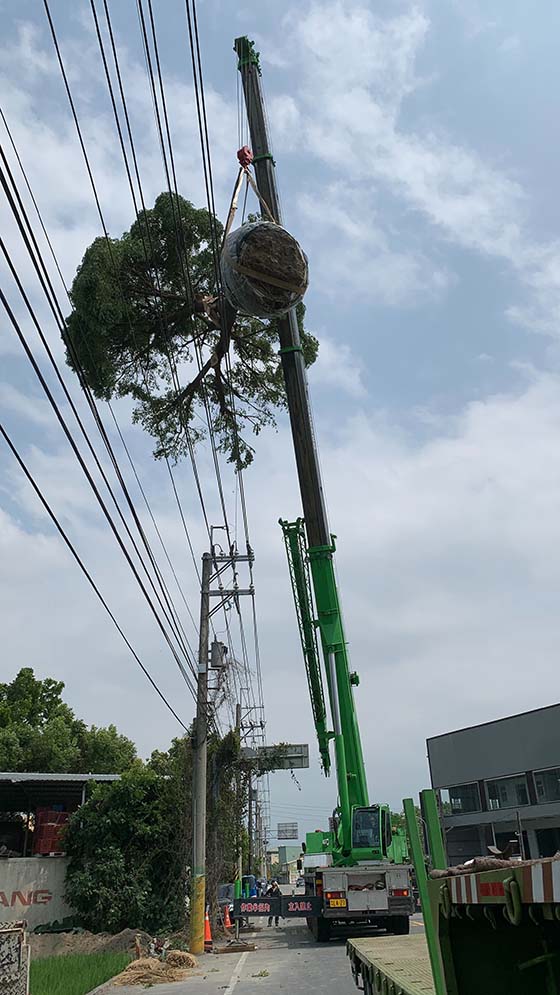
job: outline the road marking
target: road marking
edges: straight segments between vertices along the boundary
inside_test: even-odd
[[[244,963],[248,956],[249,951],[246,951],[241,955],[233,972],[228,986],[225,992],[225,995],[231,995],[240,978]]]

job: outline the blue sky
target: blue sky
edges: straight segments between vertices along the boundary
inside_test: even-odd
[[[214,3],[200,4],[200,28],[215,181],[220,214],[225,213],[236,172],[237,128],[234,36],[245,33],[257,39],[286,223],[309,255],[308,327],[321,339],[321,354],[310,380],[332,527],[339,537],[338,567],[352,661],[362,678],[358,698],[372,795],[397,803],[426,784],[425,738],[451,728],[558,700],[554,665],[560,633],[557,617],[560,389],[558,338],[560,279],[557,118],[559,9],[545,1],[538,17],[523,3],[428,2]],[[90,722],[115,722],[138,741],[144,754],[176,733],[104,619],[5,453],[1,453],[0,574],[6,616],[2,680],[23,664],[66,679],[69,699]],[[0,68],[4,107],[68,280],[99,227],[40,5],[25,0],[5,6]],[[164,688],[190,717],[190,704],[118,558],[7,325],[2,322],[0,410],[143,655],[149,657]],[[259,437],[255,462],[246,479],[256,570],[265,692],[271,739],[312,740],[310,715],[277,519],[299,514],[299,501],[287,425],[281,419],[278,430]],[[60,3],[51,5],[110,230],[117,235],[130,225],[132,215],[87,4]],[[169,0],[155,7],[182,194],[204,204],[183,3]],[[164,188],[134,5],[129,0],[111,5],[148,201]],[[149,441],[129,425],[129,410],[122,404],[118,413],[194,607],[198,594],[162,468],[151,462]],[[316,767],[302,776],[303,794],[281,774],[272,779],[275,813],[311,822],[333,805],[334,784],[323,785]],[[184,465],[177,472],[199,554],[205,546],[192,475]],[[212,514],[219,512],[207,453],[199,455]],[[3,230],[23,273],[26,262],[3,205]],[[49,340],[62,358],[58,336],[42,309]],[[236,483],[225,473],[233,521]],[[1,281],[15,305],[17,297],[4,269]],[[41,307],[30,273],[28,290]]]

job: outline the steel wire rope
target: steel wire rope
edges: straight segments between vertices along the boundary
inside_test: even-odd
[[[110,246],[110,241],[104,220],[92,172],[76,112],[61,56],[60,50],[48,4],[48,0],[43,0],[58,59],[79,138],[87,169],[105,236]],[[151,73],[153,98],[161,141],[167,178],[169,183],[169,175],[165,155],[163,137],[153,82],[153,73]],[[142,23],[146,44],[147,40],[142,8],[138,3],[138,8]],[[109,18],[107,5],[105,3],[105,15]],[[147,58],[149,63],[149,50],[146,49]],[[119,75],[119,85],[122,82]],[[116,60],[116,49],[114,49],[115,58]],[[178,496],[174,488],[177,500]],[[202,500],[202,494],[200,490],[200,496]],[[112,45],[115,39],[112,38]]]
[[[210,216],[215,219],[215,208],[214,189],[205,96],[196,7],[196,1],[192,0],[192,20],[189,5],[189,0],[185,0],[193,74],[193,78],[199,123],[199,130],[209,212]],[[241,611],[237,597],[236,606],[239,618],[241,639],[249,685],[251,689],[254,703],[256,708],[246,645]],[[217,286],[221,287],[221,277],[219,261],[219,249],[217,233],[214,227],[214,262]],[[264,703],[262,689],[262,674],[260,666],[260,656],[257,637],[255,645],[255,652],[258,657],[257,669],[260,701],[259,706],[264,716]],[[248,534],[248,523],[244,495],[241,469],[239,467],[240,478],[240,491],[243,495],[242,503],[248,555],[251,551]],[[238,435],[238,426],[235,411],[235,402],[231,382],[231,368],[228,354],[226,361],[230,374],[230,388],[234,414],[234,430]],[[253,620],[256,636],[256,611],[253,593]],[[252,583],[252,563],[250,570]],[[223,290],[220,298],[223,300]]]
[[[120,507],[110,483],[59,369],[58,365],[15,268],[4,242],[0,238],[0,247],[58,380],[109,493],[155,596],[174,635],[190,666],[194,668],[176,625],[172,609],[168,603],[169,616]],[[15,194],[15,201],[4,173],[0,166],[0,181],[24,243],[60,332],[64,334],[65,322],[39,247],[8,162],[0,146],[0,154]],[[161,574],[145,536],[102,422],[94,402],[89,393],[85,390],[87,400],[98,428],[107,447],[116,473],[148,553],[163,592],[164,599],[168,602],[168,596],[161,578]]]
[[[112,24],[107,0],[103,0],[105,15],[113,59],[130,147],[138,189],[143,211],[146,212],[146,207],[136,152],[124,89]],[[200,570],[193,551],[191,541],[177,488],[174,483],[174,477],[169,458],[165,455],[165,460],[173,486],[173,490],[191,554],[192,554],[196,573],[200,582]],[[187,427],[186,432],[191,462],[195,459],[190,438]],[[203,506],[203,513],[206,520],[206,513],[198,479],[197,485]],[[170,352],[168,357],[172,378],[174,374]],[[148,224],[147,233],[151,241]],[[126,159],[126,154],[123,148],[123,154]],[[193,472],[197,469],[193,466]]]
[[[142,228],[140,215],[120,121],[97,13],[94,0],[90,0],[90,4],[110,98],[121,151],[136,216],[140,229],[142,243],[146,260],[150,259]],[[146,213],[146,208],[132,132],[124,91],[107,1],[104,2],[107,26],[125,119],[142,209]],[[183,527],[199,581],[200,575],[185,517],[169,460],[166,455],[165,460]],[[176,577],[176,573],[162,540],[165,554],[178,586],[189,615],[197,631],[197,625]],[[161,312],[158,316],[161,326],[168,330],[168,324],[162,297]],[[150,244],[150,250],[153,257],[154,249],[150,228],[144,213],[143,219],[146,223],[146,234]],[[117,425],[118,432],[129,460],[131,459],[120,430]],[[133,464],[131,464],[142,495],[144,492]],[[161,295],[161,287],[159,276],[156,271],[156,282]],[[171,357],[168,352],[168,360],[172,369]],[[154,521],[157,534],[160,535],[157,525]],[[153,520],[151,509],[148,505],[149,512]]]
[[[90,485],[108,523],[150,607],[158,625],[191,692],[195,697],[195,690],[166,629],[155,607],[130,554],[126,547],[95,481],[79,449],[51,391],[31,350],[16,318],[2,289],[0,287],[0,300],[40,383],[44,391],[64,433]],[[25,301],[27,308],[31,307],[25,294]],[[4,242],[0,240],[0,245],[4,250]],[[38,325],[35,314],[34,322]],[[8,255],[7,262],[11,262]]]
[[[71,305],[72,301],[57,257],[23,163],[7,121],[1,107],[0,114],[11,145],[39,221],[41,228],[60,279],[65,292]],[[182,589],[150,504],[123,436],[111,403],[106,402],[127,457],[132,469],[142,496],[178,588],[179,593],[191,618],[196,630],[196,623]],[[90,407],[92,400],[87,384],[81,383]],[[193,651],[181,624],[181,629],[191,653],[194,657]],[[28,216],[26,216],[28,229],[32,231]],[[54,289],[51,283],[51,291],[55,297]],[[16,185],[12,175],[12,184]],[[38,251],[36,240],[33,241]]]
[[[110,512],[80,451],[34,356],[3,291],[0,288],[0,299],[23,348],[75,455],[91,487],[121,549],[167,641],[192,694],[193,689],[189,682],[186,672],[179,658],[138,571],[115,524]],[[0,246],[12,275],[45,349],[73,412],[84,434],[87,443],[111,494],[111,489],[99,460],[71,397],[62,378],[55,359],[3,240],[0,237]],[[0,179],[5,179],[0,170]]]
[[[48,0],[42,0],[45,10],[60,69],[79,141],[99,216],[109,251],[112,257],[111,243],[101,206],[100,201],[87,152],[74,102],[67,77],[54,24],[50,10]],[[195,665],[188,661],[193,670]]]
[[[193,66],[193,76],[197,106],[204,173],[212,235],[212,248],[216,280],[219,291],[221,282],[217,245],[218,241],[215,219],[215,207],[204,94],[196,14],[194,9],[194,25],[198,55],[195,63],[194,52],[191,44],[191,51]],[[153,104],[168,187],[170,187],[170,174],[167,160],[163,130],[159,111],[142,1],[136,0],[143,41],[147,71],[149,77]],[[148,6],[158,80],[171,167],[176,196],[178,196],[177,181],[173,150],[154,19],[152,1],[148,0]],[[203,389],[204,405],[211,443],[214,465],[226,531],[231,550],[231,539],[210,410],[205,390]],[[246,643],[238,597],[235,601],[240,620],[242,649],[246,670],[250,679],[250,672]],[[187,14],[191,43],[193,36],[190,14],[187,2]],[[199,370],[202,364],[199,346],[197,342],[195,348],[199,355]],[[197,66],[200,77],[201,87],[199,95],[197,79]],[[256,708],[252,680],[249,680],[254,704]],[[174,221],[178,238],[180,236],[173,209]],[[189,273],[188,285],[192,294],[192,286]],[[226,613],[226,627],[231,641]],[[220,302],[223,302],[223,294],[220,294]],[[205,140],[207,151],[203,148]]]
[[[137,0],[137,8],[154,111],[160,143],[160,147],[171,203],[179,257],[186,288],[192,299],[192,284],[188,264],[185,268],[181,233],[173,203],[169,168],[162,124],[162,116],[159,109],[142,0]],[[154,50],[165,128],[168,143],[175,194],[178,199],[177,179],[161,66],[151,0],[148,0]],[[210,410],[204,384],[202,384],[202,392],[220,498],[228,540],[231,548],[231,542],[224,497],[217,458],[217,454]],[[206,509],[191,438],[187,435],[187,443],[211,548],[212,546],[212,533]],[[224,605],[224,617],[228,639],[230,653],[233,657],[233,651],[228,617]],[[200,345],[195,341],[195,352],[200,373],[202,367]],[[180,387],[175,369],[175,388],[179,394]],[[218,575],[218,588],[224,590],[220,575]]]
[[[127,129],[143,210],[146,211],[138,165],[120,70],[113,31],[107,4],[104,0],[104,6],[107,24]],[[143,13],[143,9],[138,3],[138,10],[142,31],[147,66],[151,84],[151,90],[167,181],[170,189],[170,182],[164,141],[155,88]],[[114,114],[134,205],[137,210],[130,171],[128,165],[124,143],[101,37],[96,11],[92,0],[91,4],[107,81],[109,87]],[[169,460],[165,458],[181,518],[198,577],[199,571],[173,475]],[[188,445],[204,517],[209,532],[209,524],[191,441],[187,433]],[[180,389],[177,373],[171,354],[167,353],[175,388],[179,393]],[[184,269],[182,255],[180,257],[182,270],[189,293],[192,299],[192,282]],[[178,227],[172,197],[171,203],[176,231]],[[170,141],[169,127],[166,119],[166,132]],[[162,98],[165,102],[163,87],[160,76]],[[174,184],[176,188],[176,177],[173,165]],[[152,27],[155,32],[155,26],[152,19]],[[148,237],[150,237],[149,227],[147,226]]]
[[[13,455],[28,481],[31,485],[61,537],[72,554],[119,633],[138,664],[154,689],[163,702],[185,732],[189,732],[187,728],[154,680],[134,649],[83,561],[52,509],[1,422],[0,425],[0,432]]]
[[[154,76],[143,9],[141,0],[137,0],[137,7],[143,42],[147,72],[149,77],[153,103],[165,172],[172,204],[172,193],[170,187],[170,177],[162,125],[157,100]],[[154,50],[163,115],[176,197],[178,197],[177,178],[162,72],[151,0],[148,0]],[[203,381],[202,386],[203,402],[211,445],[214,467],[224,522],[230,551],[232,547],[228,519],[210,408],[205,387]],[[212,534],[204,504],[192,443],[187,439],[191,458],[211,547],[212,545]],[[187,265],[185,274],[180,244],[181,232],[176,220],[175,211],[172,210],[183,274],[188,289],[192,294],[192,285]],[[224,619],[228,636],[230,654],[234,656],[228,616],[224,605]],[[216,240],[215,215],[209,209],[209,217],[214,237],[212,241],[213,255],[215,260],[214,248]],[[202,359],[200,345],[195,343],[199,372],[202,368]],[[218,575],[218,588],[223,591],[223,585]],[[233,560],[234,580],[236,577],[235,564]],[[217,282],[219,290],[219,271],[217,271]]]

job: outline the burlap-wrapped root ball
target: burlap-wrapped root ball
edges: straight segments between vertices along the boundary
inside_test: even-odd
[[[308,262],[305,254],[295,239],[284,228],[271,222],[259,221],[244,225],[229,233],[225,241],[221,264],[223,287],[229,302],[236,309],[254,317],[269,318],[282,315],[302,301],[308,285]]]

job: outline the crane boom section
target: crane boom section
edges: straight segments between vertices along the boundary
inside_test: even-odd
[[[335,548],[333,536],[328,546],[307,548],[303,518],[293,522],[280,521],[284,534],[304,657],[306,664],[312,707],[323,766],[327,773],[330,765],[328,753],[330,737],[334,740],[340,811],[340,826],[342,849],[348,852],[352,849],[352,814],[354,809],[367,807],[369,803],[362,749],[353,696],[352,684],[357,683],[357,675],[350,674],[333,559]],[[327,733],[322,677],[315,634],[315,627],[319,629],[334,731]],[[312,599],[311,586],[315,596],[315,612]]]
[[[308,562],[303,522],[301,518],[294,522],[280,521],[284,536],[303,654],[305,662],[312,708],[322,765],[325,775],[329,773],[331,764],[329,749],[329,738],[322,676],[321,672]]]

